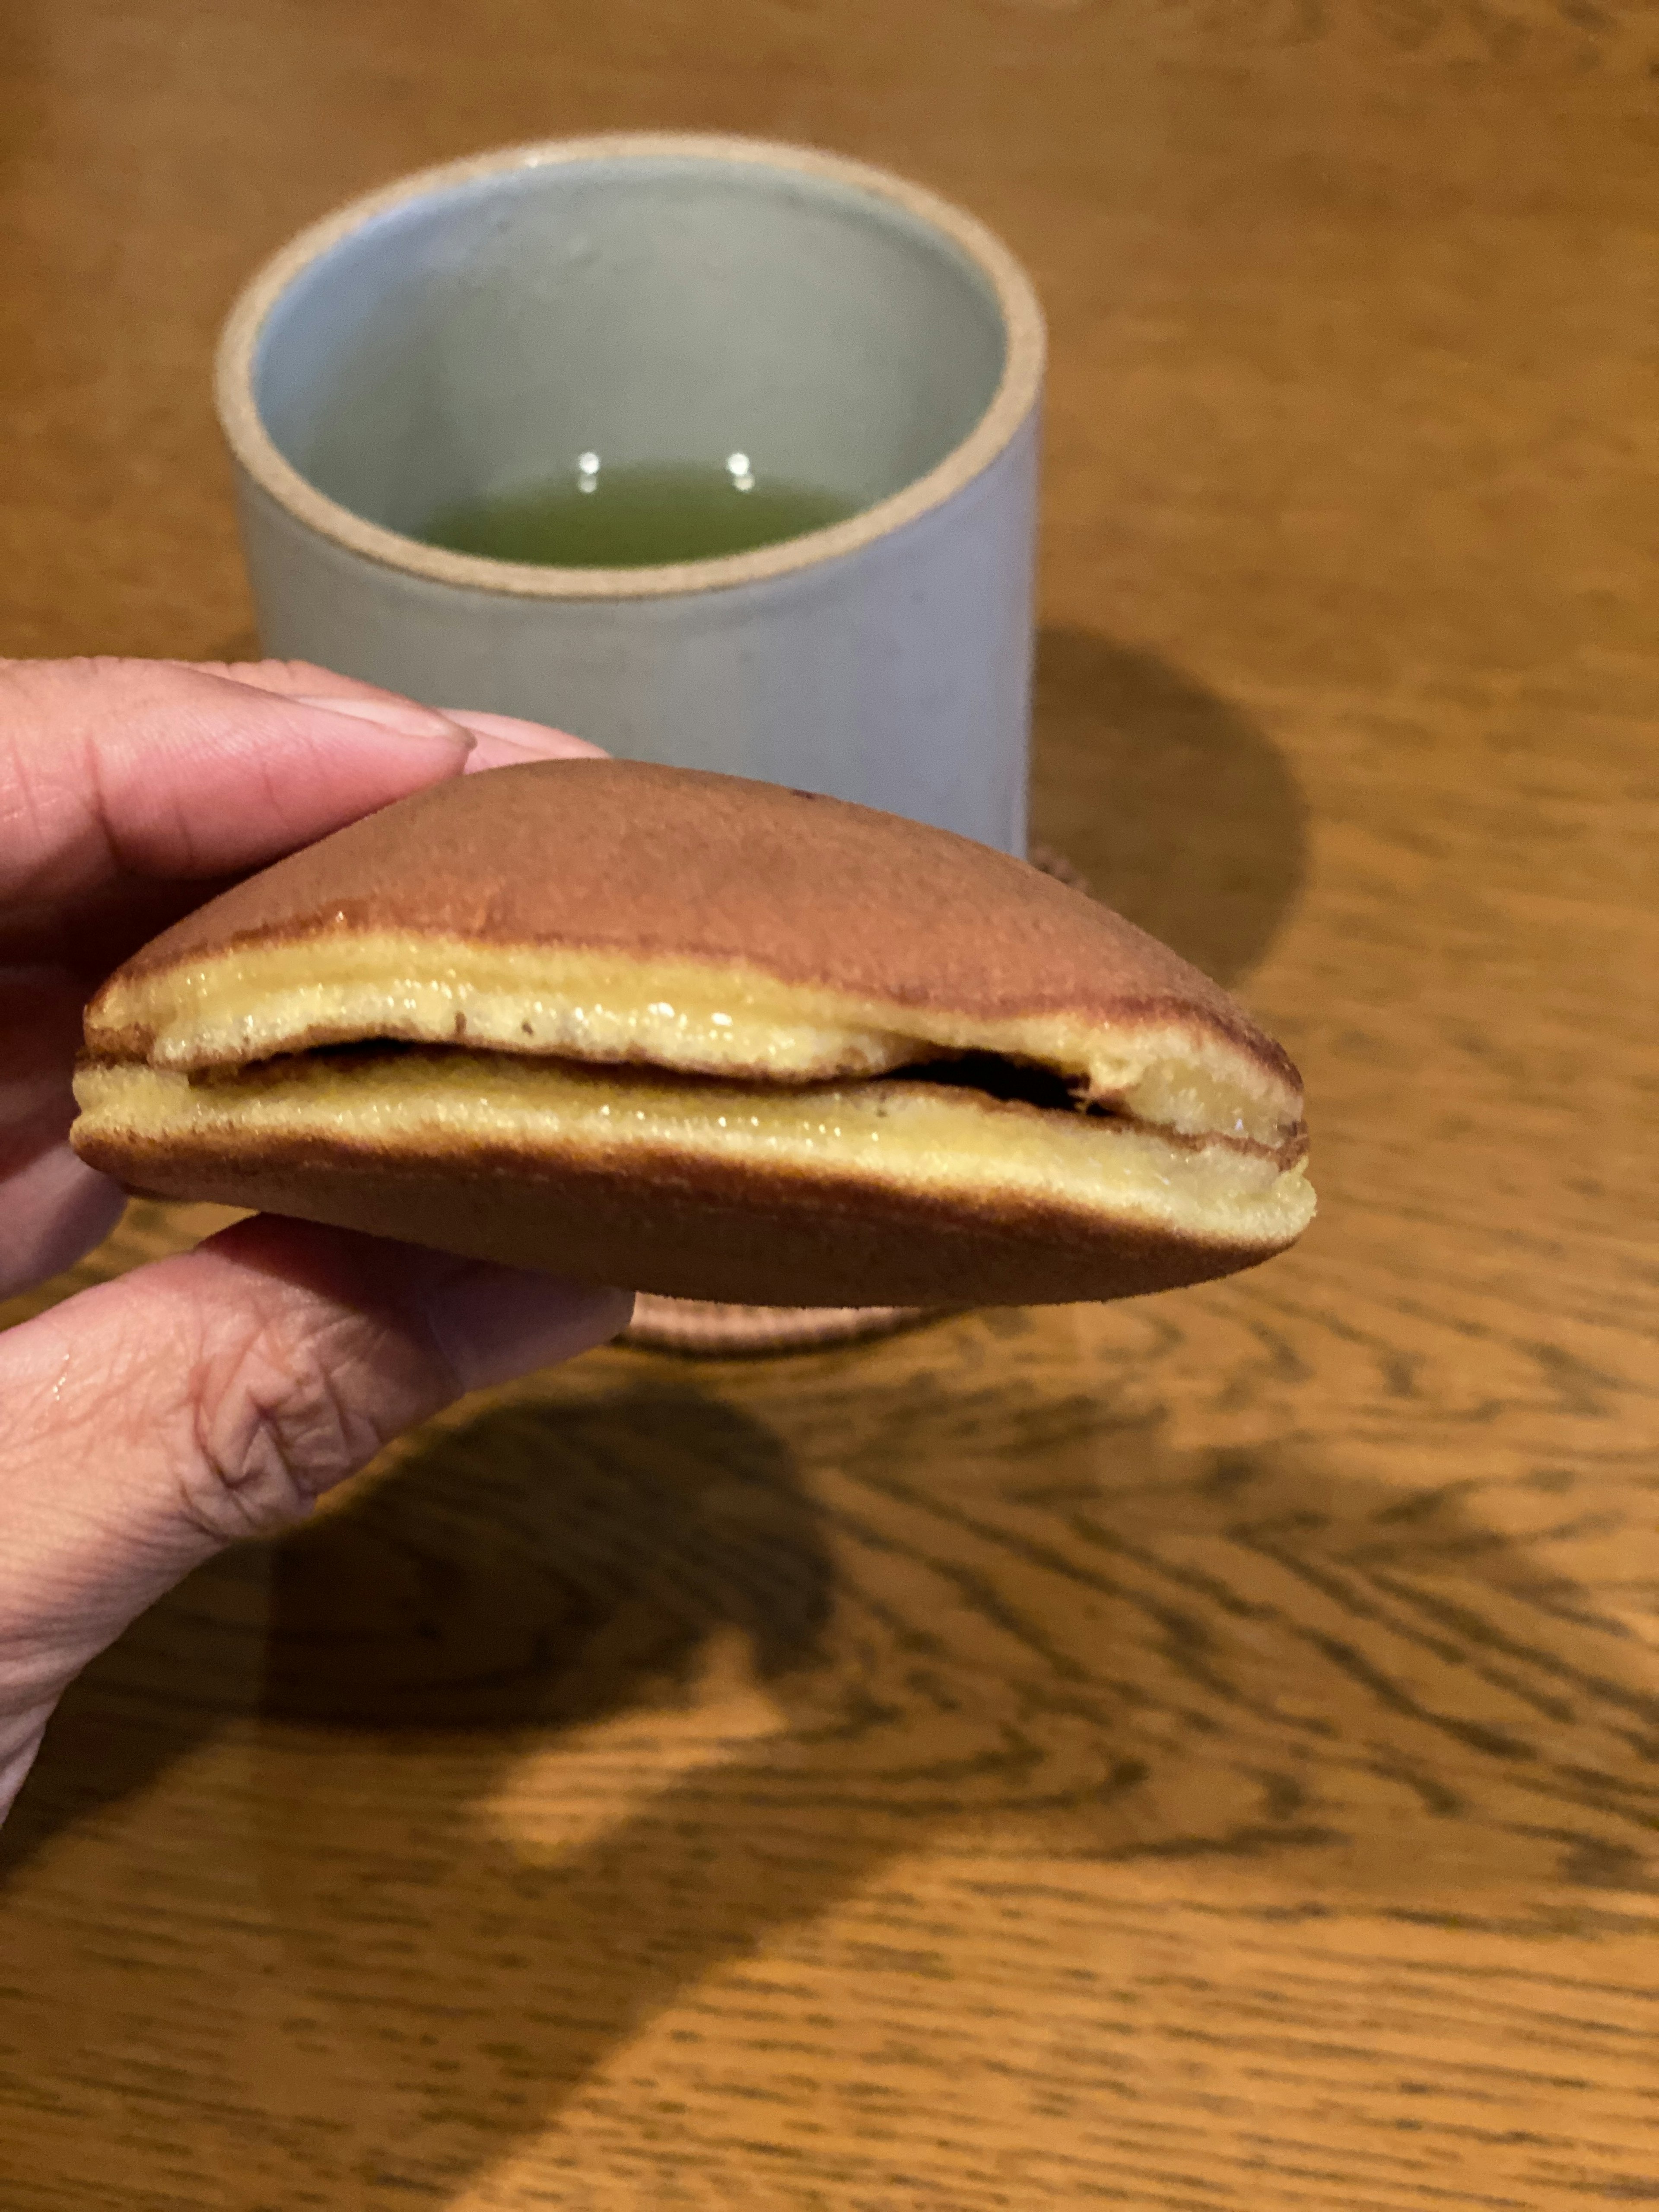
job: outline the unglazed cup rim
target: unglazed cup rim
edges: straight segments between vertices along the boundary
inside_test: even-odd
[[[1043,317],[1030,281],[1010,250],[978,219],[923,188],[874,166],[807,147],[718,134],[611,133],[526,143],[428,167],[346,204],[298,234],[254,275],[232,307],[218,346],[216,375],[216,410],[231,452],[255,485],[319,536],[382,564],[439,584],[539,600],[635,599],[720,590],[777,578],[849,555],[942,506],[995,460],[1029,416],[1041,393],[1046,347]],[[666,156],[769,169],[852,187],[896,205],[957,246],[990,288],[1006,334],[1003,368],[988,404],[965,436],[927,472],[840,522],[793,538],[732,555],[642,568],[562,568],[517,562],[445,550],[362,518],[312,484],[280,452],[263,422],[254,397],[254,370],[261,338],[271,312],[298,277],[368,222],[422,198],[486,179],[559,165]]]

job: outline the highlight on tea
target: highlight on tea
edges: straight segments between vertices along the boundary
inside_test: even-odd
[[[574,568],[631,568],[699,561],[744,552],[808,534],[849,518],[858,503],[830,492],[757,471],[747,453],[734,451],[724,463],[605,463],[597,453],[583,452],[569,474],[506,491],[488,493],[441,508],[418,533],[426,542],[447,550],[507,562]]]

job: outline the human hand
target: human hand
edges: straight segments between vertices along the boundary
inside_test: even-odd
[[[0,1817],[21,1784],[57,1698],[75,1674],[173,1583],[228,1541],[285,1527],[396,1434],[459,1395],[605,1340],[627,1324],[628,1297],[289,1220],[258,1216],[220,1232],[195,1250],[91,1289],[0,1337]],[[0,664],[0,1296],[60,1271],[100,1241],[119,1217],[122,1193],[75,1158],[67,1143],[82,1005],[102,975],[163,926],[238,878],[430,782],[510,761],[594,752],[580,739],[498,715],[437,713],[304,664],[214,665],[91,661]]]

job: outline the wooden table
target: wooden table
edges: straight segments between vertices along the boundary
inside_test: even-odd
[[[1638,1169],[1637,1100],[1659,1068],[1643,879],[1659,683],[1651,343],[1659,321],[1659,24],[1637,0],[11,0],[0,30],[3,646],[18,653],[246,652],[249,619],[206,384],[216,319],[256,258],[331,202],[413,166],[499,141],[622,125],[738,129],[809,139],[895,166],[975,208],[1028,259],[1053,318],[1037,821],[1111,898],[1244,992],[1306,1068],[1323,1214],[1303,1249],[1235,1284],[1119,1308],[985,1313],[856,1350],[722,1365],[614,1350],[462,1410],[388,1459],[298,1538],[225,1559],[143,1621],[70,1699],[8,1836],[0,1926],[0,2201],[9,2211],[674,2206],[937,2212],[1109,2204],[1194,2212],[1556,2208],[1659,2197],[1659,1545],[1655,1533],[1653,1188]],[[139,1207],[76,1282],[179,1244],[204,1218]]]

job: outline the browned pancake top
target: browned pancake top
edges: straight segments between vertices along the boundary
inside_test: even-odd
[[[751,966],[787,984],[821,986],[903,1006],[990,1018],[1058,1013],[1109,1026],[1163,1016],[1221,1032],[1299,1089],[1288,1059],[1214,983],[1119,915],[1027,865],[950,833],[832,799],[709,773],[607,760],[556,760],[447,781],[352,824],[231,889],[155,938],[122,971],[134,979],[240,945],[289,941],[334,932],[402,931],[506,945],[553,945]]]

